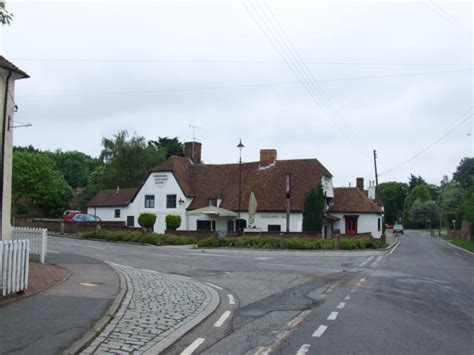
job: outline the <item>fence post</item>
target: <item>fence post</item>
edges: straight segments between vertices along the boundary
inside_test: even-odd
[[[40,262],[44,264],[45,262],[45,258],[47,251],[47,229],[41,229],[41,241],[42,241],[40,257]]]

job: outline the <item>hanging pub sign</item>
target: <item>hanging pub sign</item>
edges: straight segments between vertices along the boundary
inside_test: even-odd
[[[291,195],[291,174],[287,172],[286,177],[285,190],[286,198],[289,199]]]

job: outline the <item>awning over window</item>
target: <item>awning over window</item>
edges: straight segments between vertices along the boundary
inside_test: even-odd
[[[206,207],[186,212],[188,216],[210,215],[221,217],[236,217],[239,215],[238,214],[232,211],[221,208],[214,206],[208,206]]]
[[[339,221],[340,219],[340,218],[330,214],[326,214],[325,213],[324,218],[331,221]]]

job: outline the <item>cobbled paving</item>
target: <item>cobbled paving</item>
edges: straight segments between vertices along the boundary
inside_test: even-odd
[[[209,291],[193,281],[181,277],[148,270],[144,270],[115,264],[109,264],[124,277],[127,287],[127,292],[120,308],[115,317],[104,330],[90,345],[82,354],[141,354],[153,347],[198,315],[207,307],[211,300]]]

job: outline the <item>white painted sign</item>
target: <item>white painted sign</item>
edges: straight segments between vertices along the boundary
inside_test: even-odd
[[[164,187],[166,183],[168,180],[168,176],[164,174],[154,174],[153,176],[156,186],[160,188]]]

